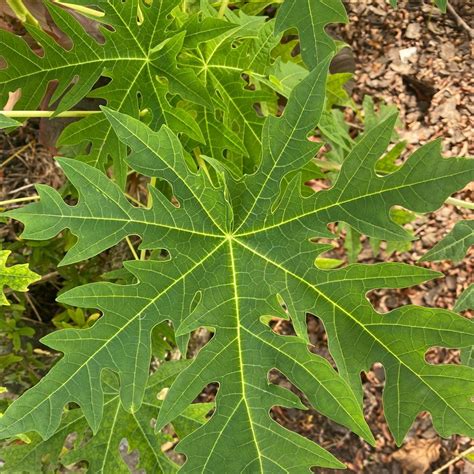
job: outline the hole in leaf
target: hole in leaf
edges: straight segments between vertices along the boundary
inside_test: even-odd
[[[137,474],[144,474],[147,472],[143,469],[136,469],[139,465],[140,461],[140,454],[138,449],[130,450],[129,441],[124,437],[120,442],[118,448],[120,455],[124,462],[128,467],[131,471]]]
[[[219,388],[219,384],[214,382],[209,384],[199,393],[199,395],[194,399],[193,403],[207,403],[214,402],[218,392]]]
[[[296,333],[291,322],[282,318],[275,317],[271,319],[269,325],[273,332],[281,336],[292,336],[296,335]]]
[[[309,340],[310,342],[309,351],[320,356],[327,360],[333,367],[337,367],[329,351],[327,334],[323,323],[321,319],[311,314],[307,314],[306,319]]]
[[[205,345],[212,339],[213,335],[214,334],[207,329],[202,327],[193,332],[190,338],[187,351],[187,358],[194,358]]]
[[[381,314],[385,314],[395,309],[412,303],[409,296],[410,289],[376,289],[367,293],[366,298],[371,303],[375,310]]]
[[[429,349],[426,352],[424,357],[426,362],[431,365],[441,365],[456,364],[456,365],[460,363],[460,349],[451,349],[443,347],[436,346]]]

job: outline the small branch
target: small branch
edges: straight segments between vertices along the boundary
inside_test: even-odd
[[[40,198],[39,196],[28,196],[30,197],[17,198],[9,200],[4,201],[0,201],[0,207],[7,205],[25,202],[37,200],[41,199]]]
[[[218,14],[218,18],[223,18],[229,4],[229,0],[222,0]]]
[[[129,237],[127,235],[126,240],[126,241],[135,260],[140,260],[140,258],[137,253]]]
[[[328,161],[319,159],[313,159],[314,163],[318,166],[325,170],[330,171],[340,171],[341,169],[341,165],[336,163],[332,163]]]
[[[35,26],[39,26],[39,22],[24,5],[22,0],[7,0],[8,5],[17,17],[22,23],[30,24]]]
[[[22,110],[13,110],[9,111],[0,111],[0,115],[12,118],[47,118],[52,117],[55,113],[55,111],[44,111]],[[85,117],[91,115],[97,114],[101,114],[101,111],[82,111],[78,110],[76,111],[72,110],[59,113],[53,118],[78,117]]]
[[[474,453],[474,447],[470,447],[470,448],[461,453],[438,469],[434,471],[433,470],[433,474],[440,474],[448,468],[454,464],[461,459],[467,456],[472,453]]]
[[[450,204],[459,207],[467,209],[474,210],[474,203],[465,201],[458,199],[450,197],[445,202],[446,204]]]
[[[453,6],[449,3],[447,5],[447,10],[454,18],[459,26],[466,30],[471,39],[474,39],[474,29],[470,27],[468,23],[457,13]]]
[[[33,300],[30,295],[26,292],[25,291],[24,295],[27,302],[31,307],[36,317],[39,322],[42,322],[42,319],[40,314],[33,301]]]
[[[105,13],[94,9],[79,5],[63,2],[62,2],[58,0],[54,0],[54,3],[82,14],[94,17],[100,18],[105,16]]]
[[[55,271],[44,275],[38,280],[30,284],[30,286],[32,286],[42,284],[48,281],[56,278],[60,275],[59,272]]]
[[[4,167],[5,166],[10,162],[20,155],[20,154],[28,148],[32,148],[34,142],[32,143],[30,142],[19,149],[12,155],[7,158],[6,160],[1,163],[0,164],[0,168]]]

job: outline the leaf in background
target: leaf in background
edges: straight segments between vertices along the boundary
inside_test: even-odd
[[[474,309],[474,284],[471,284],[461,295],[458,299],[454,307],[454,310],[459,312]],[[469,347],[463,348],[461,350],[461,362],[465,365],[472,367],[474,367],[474,345]]]
[[[341,0],[294,0],[290,2],[284,2],[279,8],[276,21],[276,32],[281,33],[292,28],[296,28],[300,34],[301,53],[304,61],[310,70],[315,67],[331,55],[336,52],[337,48],[336,42],[326,31],[326,26],[333,23],[347,23],[348,20],[345,8]]]
[[[470,309],[474,309],[474,284],[471,284],[461,295],[458,299],[454,308],[455,311],[465,311]]]
[[[438,7],[441,11],[445,13],[447,9],[448,0],[434,0],[434,2]],[[393,7],[397,7],[398,0],[390,0],[390,2]]]
[[[160,391],[170,386],[180,372],[189,364],[185,360],[163,364],[149,379],[141,409],[135,413],[128,413],[122,407],[114,378],[109,376],[104,384],[105,390],[104,406],[109,414],[103,420],[97,433],[91,438],[86,420],[80,409],[74,409],[67,411],[57,432],[45,442],[36,433],[29,436],[31,442],[25,445],[14,441],[0,450],[0,456],[5,463],[2,469],[6,474],[22,472],[34,473],[55,472],[63,465],[70,465],[82,461],[87,461],[89,473],[127,473],[131,472],[121,456],[119,448],[123,440],[127,440],[129,453],[137,449],[139,456],[139,462],[135,469],[143,469],[148,472],[175,473],[178,467],[162,452],[161,447],[168,439],[162,434],[155,434],[152,423],[163,402],[156,398]],[[205,422],[205,415],[213,408],[211,403],[192,405],[172,423],[180,436],[185,437]],[[77,435],[71,448],[65,449],[65,442],[73,432]]]
[[[21,122],[19,122],[11,118],[6,116],[0,112],[0,129],[12,129],[22,125]]]
[[[461,261],[465,255],[470,246],[474,245],[474,220],[458,221],[451,232],[439,242],[420,259],[420,261],[438,261],[448,259],[454,261]]]
[[[8,257],[11,252],[7,250],[3,251],[0,250],[0,306],[10,304],[7,299],[3,291],[3,287],[8,287],[16,291],[26,292],[28,290],[28,286],[32,283],[39,280],[41,277],[37,274],[29,270],[28,264],[24,264],[9,266],[7,264]]]
[[[182,132],[197,140],[202,140],[202,134],[190,115],[183,110],[173,107],[170,102],[170,93],[179,95],[204,106],[213,106],[207,92],[190,70],[177,68],[176,57],[183,45],[184,35],[176,31],[169,16],[174,7],[179,4],[179,0],[162,0],[160,8],[150,7],[142,8],[144,15],[142,24],[137,23],[137,9],[140,0],[129,0],[124,3],[107,0],[99,3],[104,16],[97,20],[103,24],[100,30],[105,42],[99,42],[87,33],[72,15],[48,0],[46,4],[54,22],[74,43],[67,51],[42,30],[31,25],[25,25],[29,33],[42,47],[44,54],[38,57],[22,38],[4,30],[0,30],[1,55],[7,62],[8,67],[0,70],[0,103],[8,96],[8,92],[21,88],[22,94],[16,105],[19,109],[34,110],[41,104],[48,83],[57,79],[58,85],[49,103],[53,104],[60,99],[56,109],[57,113],[70,109],[86,96],[103,100],[111,107],[138,118],[140,108],[148,108],[153,115],[153,124],[167,123],[176,132]],[[104,116],[99,114],[89,116],[69,125],[62,134],[58,146],[90,145],[80,160],[103,170],[113,159],[115,178],[123,187],[126,176],[125,159],[127,149],[117,138]],[[94,88],[101,75],[110,78],[109,84]],[[85,0],[74,0],[71,4],[90,4]],[[158,77],[164,79],[166,85],[158,81]]]
[[[381,361],[386,371],[384,407],[390,429],[400,444],[416,416],[423,411],[431,412],[435,428],[445,437],[457,432],[473,436],[474,414],[471,397],[474,387],[474,371],[466,367],[426,364],[424,354],[431,346],[465,347],[474,343],[473,323],[448,311],[406,305],[382,316],[367,301],[366,293],[377,288],[404,288],[436,277],[440,274],[421,268],[402,264],[354,265],[330,271],[316,268],[315,257],[331,248],[317,239],[331,237],[326,225],[342,220],[362,233],[381,239],[411,239],[410,234],[390,219],[390,209],[396,205],[418,212],[433,212],[451,194],[464,186],[474,175],[473,160],[441,158],[439,142],[427,144],[412,155],[399,170],[385,177],[378,176],[374,167],[390,142],[397,116],[392,115],[362,136],[344,162],[334,187],[302,198],[299,173],[284,187],[285,176],[307,166],[320,146],[307,139],[323,114],[328,61],[323,62],[293,91],[282,118],[267,117],[262,133],[261,165],[256,173],[235,181],[218,169],[219,182],[212,186],[202,168],[196,173],[187,167],[187,158],[176,136],[165,127],[156,133],[133,118],[106,109],[106,114],[117,136],[133,151],[128,163],[136,171],[168,181],[179,205],[174,205],[157,191],[153,191],[153,208],[141,210],[130,205],[118,187],[96,169],[74,160],[59,160],[67,176],[79,192],[78,205],[68,206],[52,189],[40,186],[41,201],[8,214],[24,222],[27,238],[46,239],[68,227],[79,239],[64,261],[71,263],[90,257],[132,235],[142,236],[142,249],[168,249],[169,260],[126,262],[126,267],[137,278],[134,285],[99,283],[78,287],[60,296],[61,303],[100,310],[104,314],[91,329],[58,331],[42,339],[45,344],[65,355],[45,378],[12,404],[0,421],[0,436],[5,437],[33,430],[50,437],[58,428],[63,404],[78,402],[94,432],[99,428],[103,413],[101,371],[111,369],[120,377],[120,398],[125,409],[135,413],[142,405],[150,358],[150,333],[161,321],[170,320],[175,328],[182,353],[191,332],[200,327],[212,328],[214,335],[172,385],[158,414],[157,425],[159,429],[182,413],[210,382],[219,385],[215,411],[210,420],[180,443],[179,448],[187,457],[185,471],[220,472],[224,458],[228,472],[305,472],[312,466],[343,467],[332,455],[314,443],[282,427],[268,416],[272,406],[303,408],[300,399],[290,391],[268,382],[268,372],[275,368],[304,393],[314,408],[373,443],[360,408],[362,392],[360,373]],[[324,359],[307,351],[306,313],[317,314],[324,323],[338,373]],[[273,316],[291,319],[297,336],[278,336],[268,325]]]
[[[242,170],[249,172],[255,169],[258,159],[258,153],[261,147],[260,137],[264,120],[262,110],[267,102],[277,102],[276,95],[259,87],[250,87],[242,76],[246,74],[255,79],[256,83],[267,75],[271,67],[271,51],[280,42],[280,37],[274,34],[274,21],[261,17],[250,17],[241,12],[237,14],[229,10],[225,16],[236,27],[217,38],[198,45],[197,54],[183,56],[182,61],[183,67],[191,68],[206,87],[213,100],[215,111],[198,107],[195,114],[205,137],[206,146],[200,146],[201,153],[221,161],[225,158],[242,174]],[[260,109],[260,114],[256,109],[257,105]]]

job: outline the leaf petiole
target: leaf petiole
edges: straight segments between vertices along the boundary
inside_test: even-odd
[[[100,18],[105,16],[105,13],[94,9],[83,6],[60,1],[58,0],[54,0],[54,3],[67,8],[75,11],[82,14],[95,17]]]
[[[12,204],[25,202],[32,201],[40,199],[40,197],[36,195],[34,196],[30,196],[26,197],[18,198],[2,201],[0,201],[0,207],[4,207],[3,206]]]
[[[24,110],[13,110],[11,111],[0,111],[0,115],[12,118],[47,118],[51,117],[55,118],[76,117],[85,117],[91,115],[103,113],[100,111],[93,111],[71,110],[60,113],[54,116],[55,111],[46,111]]]

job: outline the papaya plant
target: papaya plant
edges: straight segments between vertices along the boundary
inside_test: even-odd
[[[361,373],[382,362],[386,375],[383,399],[386,423],[400,445],[419,412],[428,411],[440,436],[474,435],[474,369],[466,365],[431,365],[424,360],[426,351],[435,346],[466,349],[474,346],[474,326],[468,319],[447,310],[408,305],[380,315],[365,297],[369,291],[381,288],[403,288],[443,276],[423,267],[389,262],[370,265],[354,264],[330,271],[314,264],[330,247],[328,225],[340,221],[358,233],[380,240],[409,241],[414,237],[392,219],[394,206],[418,213],[433,212],[474,177],[474,160],[442,157],[440,140],[421,146],[402,164],[381,175],[377,170],[393,137],[398,115],[391,110],[352,142],[329,189],[317,192],[302,192],[309,168],[322,145],[312,139],[318,126],[329,127],[328,101],[333,100],[335,84],[328,67],[339,46],[324,30],[328,24],[348,21],[342,2],[284,0],[274,20],[254,15],[270,2],[247,2],[248,12],[229,8],[229,3],[130,0],[119,2],[104,0],[93,10],[102,25],[103,42],[88,36],[62,6],[47,2],[52,19],[70,36],[75,46],[65,52],[37,26],[27,28],[44,49],[44,56],[36,57],[18,37],[4,33],[6,67],[0,70],[2,94],[21,86],[21,106],[35,108],[42,99],[44,80],[60,79],[52,103],[59,100],[55,115],[68,110],[87,95],[107,101],[100,109],[66,128],[60,142],[90,144],[75,156],[56,159],[78,199],[73,202],[52,187],[37,185],[38,201],[3,214],[24,224],[23,239],[46,242],[67,230],[77,238],[59,265],[83,263],[134,235],[140,238],[141,257],[123,263],[120,282],[95,282],[73,288],[57,297],[61,304],[102,312],[90,326],[57,330],[41,340],[49,349],[64,354],[47,375],[10,405],[0,419],[0,438],[9,440],[0,452],[6,472],[53,471],[60,465],[87,461],[90,472],[130,471],[120,454],[123,439],[140,454],[136,468],[152,472],[308,472],[311,467],[344,468],[343,464],[324,448],[278,424],[270,415],[273,406],[306,408],[297,394],[269,380],[269,372],[275,368],[289,380],[316,410],[373,444],[374,438],[363,416]],[[172,324],[182,361],[152,360],[154,329]],[[308,350],[307,312],[318,316],[324,324],[334,365]],[[147,203],[131,201],[126,188],[129,171],[149,182]],[[298,31],[303,60],[280,68],[288,54],[285,33]],[[194,356],[187,357],[189,342],[198,328],[207,328],[213,335]],[[274,318],[291,322],[295,335],[285,337],[273,329]],[[218,384],[213,404],[195,402],[209,384]],[[179,441],[175,451],[183,456],[171,460],[162,451],[168,440]],[[74,0],[67,7],[91,14],[88,0]],[[63,448],[73,432],[78,440],[63,453]],[[288,80],[289,70],[297,71],[298,80]],[[12,51],[24,58],[15,64]],[[96,84],[104,76],[111,82]],[[112,163],[114,175],[105,172]]]

